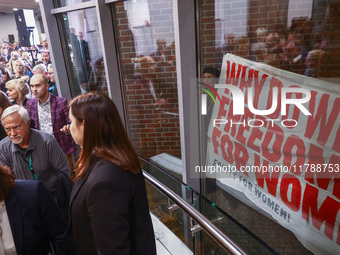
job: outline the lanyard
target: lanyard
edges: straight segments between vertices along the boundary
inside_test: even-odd
[[[33,171],[32,162],[31,152],[29,155],[29,162],[27,162],[27,161],[22,153],[20,153],[20,154],[25,162],[27,165],[28,163],[28,165],[33,176],[34,176],[35,180],[38,180],[38,178],[34,170]]]

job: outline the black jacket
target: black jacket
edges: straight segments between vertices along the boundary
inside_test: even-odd
[[[68,250],[66,241],[67,229],[67,225],[59,209],[56,204],[52,199],[48,191],[40,181],[22,180],[17,180],[12,193],[5,199],[6,207],[14,241],[18,255],[46,255],[50,249],[49,239],[53,241],[58,251],[58,255],[66,255]]]
[[[96,162],[92,163],[83,178],[75,182],[70,201],[71,223],[77,254],[82,255],[111,254],[120,255],[145,254],[152,255],[156,254],[155,241],[154,233],[150,216],[149,211],[144,179],[142,173],[135,175],[127,171],[123,170],[115,164],[105,160],[97,158]]]

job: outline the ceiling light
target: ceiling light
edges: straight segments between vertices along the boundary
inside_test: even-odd
[[[13,11],[17,11],[18,9],[17,8],[13,8]]]
[[[35,0],[35,2],[39,2],[39,0]]]

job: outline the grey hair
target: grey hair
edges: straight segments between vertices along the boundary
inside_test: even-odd
[[[21,117],[25,124],[27,124],[30,119],[28,111],[23,107],[21,107],[18,105],[14,105],[9,107],[4,110],[2,115],[1,118],[1,124],[3,124],[3,119],[12,114],[18,113]]]
[[[34,65],[33,72],[34,72],[38,70],[44,74],[47,72],[46,66],[43,64],[39,64],[35,66]]]
[[[267,34],[267,29],[263,27],[261,27],[257,29],[256,31],[257,37],[260,33],[264,33]]]
[[[159,38],[156,40],[156,44],[157,44],[161,41],[166,39],[165,38]]]

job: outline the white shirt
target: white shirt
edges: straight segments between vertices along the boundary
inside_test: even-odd
[[[9,255],[17,255],[17,254],[13,237],[10,225],[6,208],[4,201],[1,201],[0,204],[0,254]]]
[[[53,135],[53,129],[52,124],[51,113],[50,94],[48,98],[44,103],[41,104],[38,99],[38,112],[39,126],[40,130],[52,135]]]

